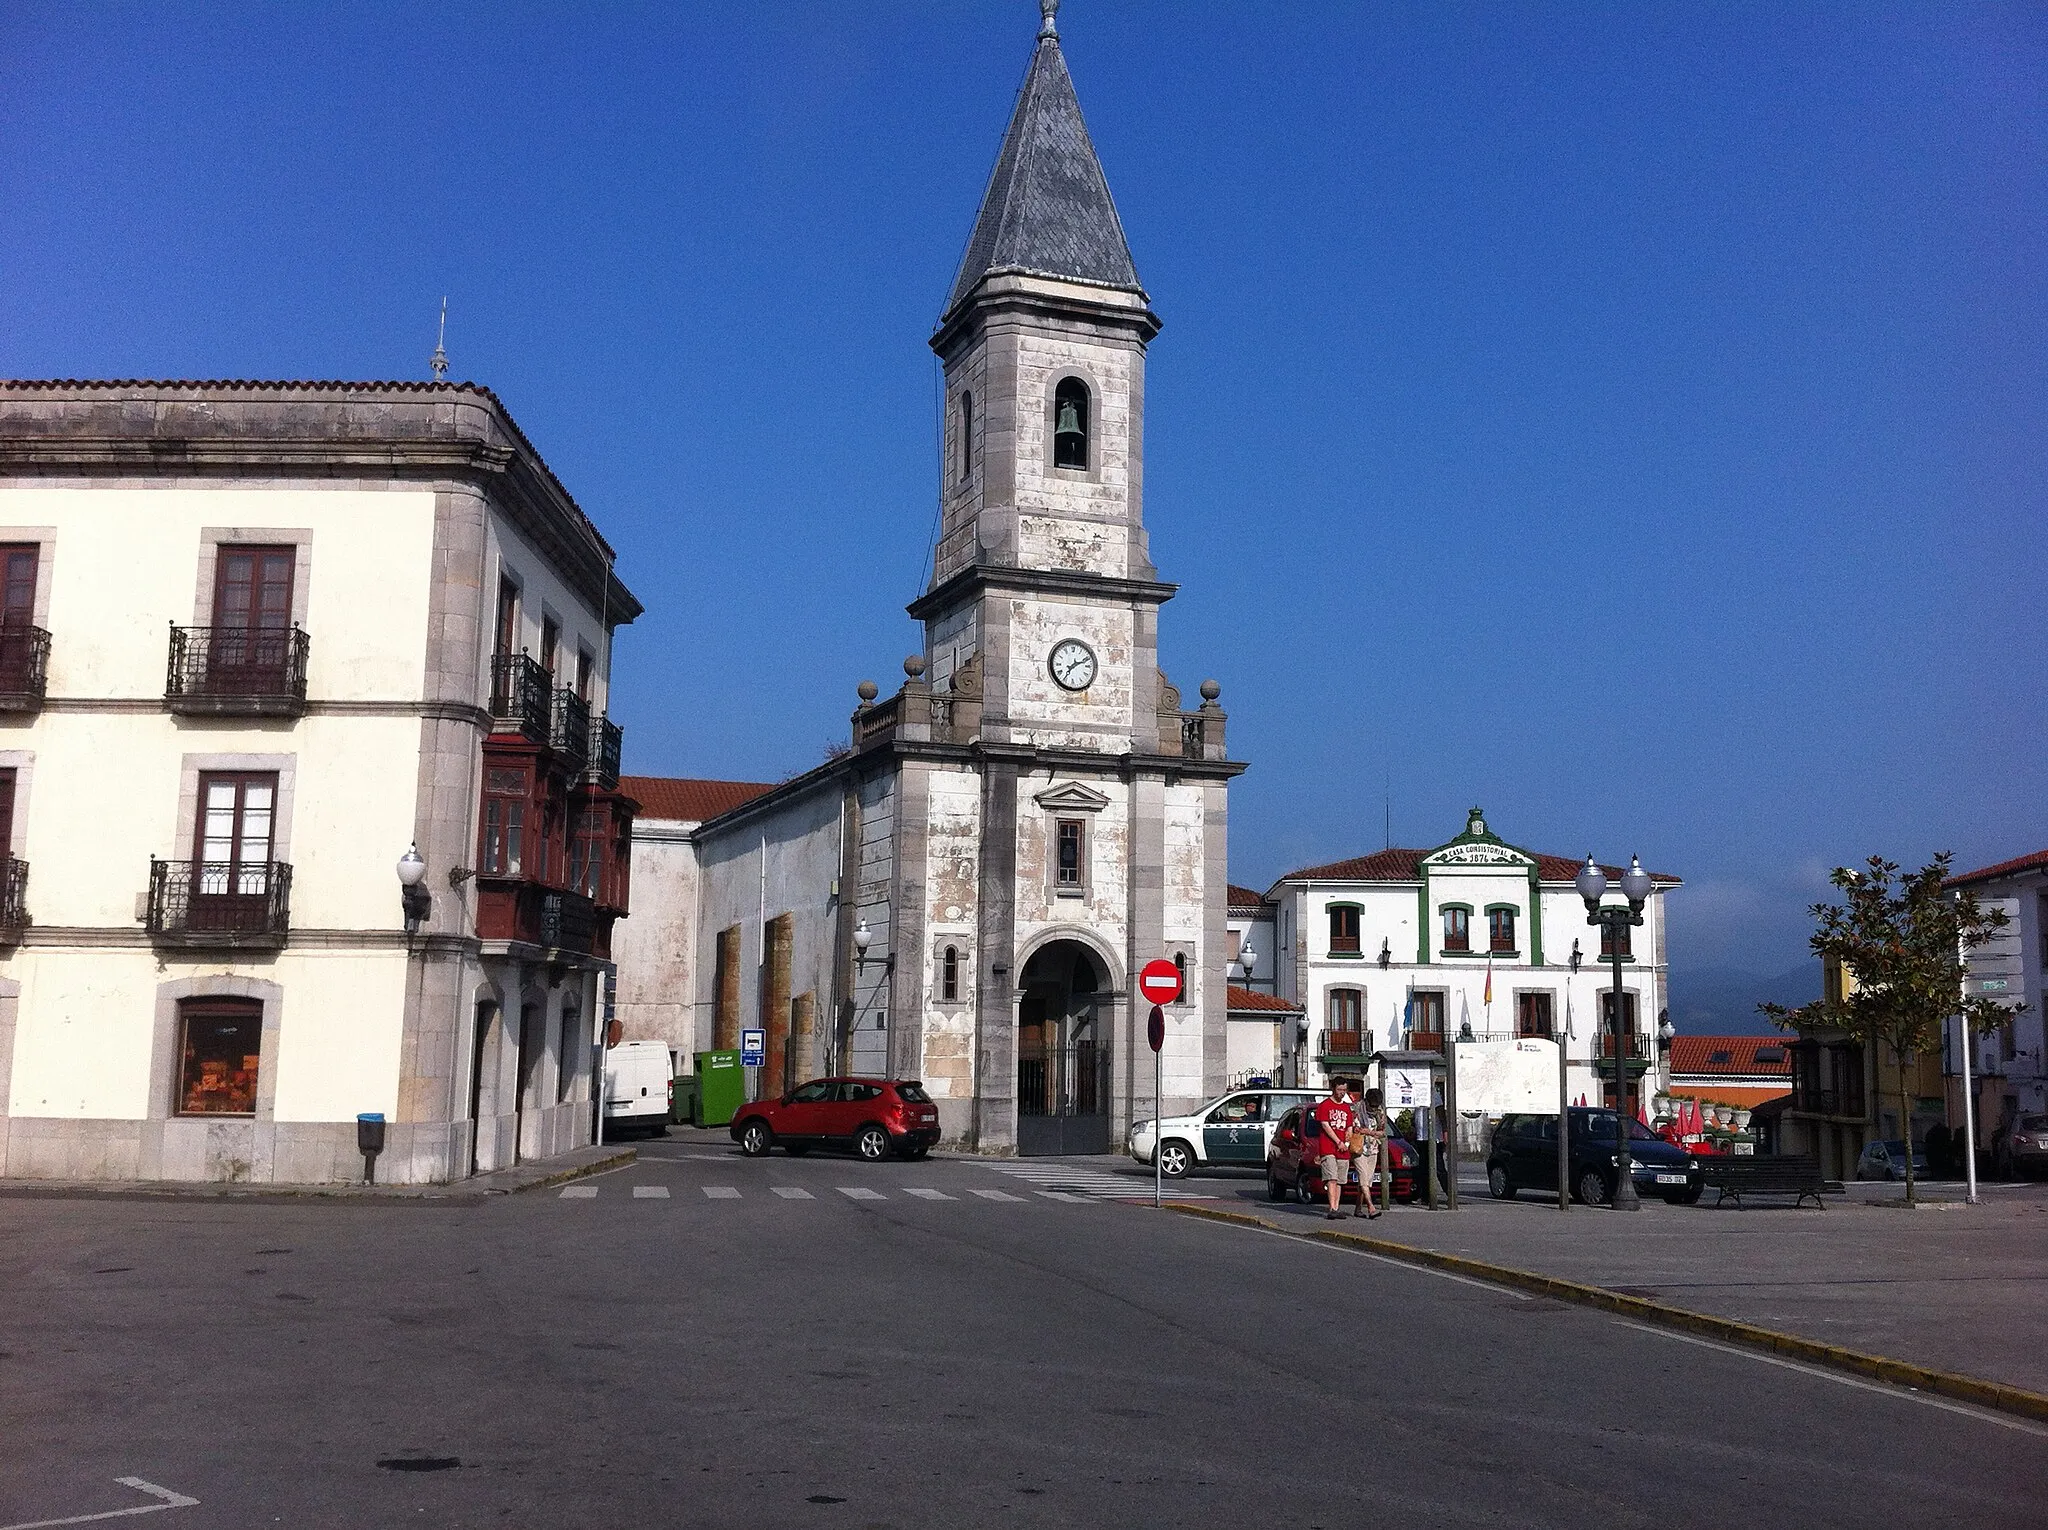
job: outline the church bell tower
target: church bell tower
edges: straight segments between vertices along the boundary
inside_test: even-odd
[[[1157,656],[1157,611],[1173,588],[1158,582],[1141,517],[1145,347],[1161,327],[1141,286],[1109,188],[1082,117],[1055,27],[1056,0],[1041,0],[1043,22],[1002,148],[932,342],[945,374],[941,532],[928,591],[911,609],[925,623],[927,661],[935,690],[978,654],[982,739],[1122,753],[1155,749],[1162,695]]]

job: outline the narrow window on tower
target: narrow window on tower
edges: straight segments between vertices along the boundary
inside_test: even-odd
[[[958,416],[959,441],[957,478],[960,485],[965,486],[971,479],[974,418],[974,402],[971,392],[962,391]]]
[[[944,1000],[957,1000],[959,996],[959,957],[957,947],[948,946],[944,949],[942,962],[941,995]]]
[[[1085,835],[1085,822],[1078,819],[1062,819],[1057,821],[1057,864],[1056,887],[1061,894],[1081,894],[1084,886],[1083,876]]]
[[[1054,398],[1054,463],[1056,467],[1086,469],[1089,465],[1090,400],[1087,385],[1077,378],[1069,377],[1058,382]]]

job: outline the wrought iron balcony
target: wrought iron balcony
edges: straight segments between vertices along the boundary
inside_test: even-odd
[[[181,713],[296,716],[305,709],[309,635],[296,626],[286,629],[219,627],[181,627],[171,624],[165,700],[172,711]]]
[[[548,739],[550,747],[579,772],[589,755],[591,740],[591,716],[588,703],[571,689],[563,688],[553,691],[552,724]]]
[[[31,625],[0,625],[0,712],[40,710],[45,696],[50,632]]]
[[[587,778],[606,790],[615,790],[618,784],[622,747],[622,728],[601,714],[591,719]]]
[[[0,942],[11,942],[18,939],[31,923],[27,909],[26,894],[29,866],[26,861],[9,856],[0,863],[0,893]]]
[[[289,933],[289,894],[293,867],[282,862],[161,861],[152,857],[145,923],[150,936],[169,944],[279,947]]]
[[[517,732],[536,742],[546,742],[550,733],[552,696],[548,673],[537,661],[522,653],[497,655],[493,661],[490,712],[495,731]]]

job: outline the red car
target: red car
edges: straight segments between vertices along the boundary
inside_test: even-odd
[[[743,1106],[730,1122],[730,1134],[747,1156],[762,1156],[779,1143],[795,1157],[822,1145],[849,1147],[866,1161],[879,1161],[896,1152],[911,1158],[924,1158],[940,1138],[939,1114],[920,1082],[867,1078],[831,1078],[806,1082],[776,1101],[762,1101]]]
[[[1285,1113],[1276,1127],[1267,1157],[1267,1187],[1269,1199],[1282,1202],[1291,1194],[1303,1205],[1325,1204],[1325,1189],[1314,1148],[1304,1154],[1305,1107],[1296,1107]],[[1416,1173],[1421,1158],[1416,1149],[1401,1137],[1389,1136],[1387,1148],[1394,1198],[1403,1203],[1413,1202],[1417,1193]],[[1348,1180],[1340,1195],[1340,1203],[1359,1200],[1359,1186]],[[1310,1133],[1314,1136],[1312,1121],[1308,1122]]]

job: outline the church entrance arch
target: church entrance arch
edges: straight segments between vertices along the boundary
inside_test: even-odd
[[[1029,958],[1021,976],[1018,1014],[1017,1059],[1018,1155],[1039,1156],[1109,1152],[1111,1141],[1111,1080],[1113,1004],[1110,979],[1099,957],[1079,940],[1052,940]]]

